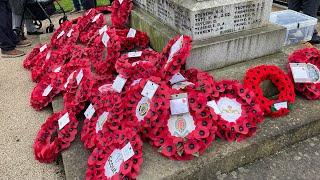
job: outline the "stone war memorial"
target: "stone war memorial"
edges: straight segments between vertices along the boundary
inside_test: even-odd
[[[147,32],[151,39],[151,44],[154,49],[161,50],[169,39],[179,34],[191,36],[193,40],[193,49],[191,54],[188,59],[186,66],[188,68],[196,68],[206,71],[223,67],[229,65],[248,60],[276,53],[280,51],[282,46],[281,40],[284,39],[284,30],[282,27],[269,23],[269,19],[272,6],[272,0],[197,0],[165,0],[161,1],[153,0],[135,0],[136,8],[132,11],[131,26]]]
[[[42,44],[35,48],[24,62],[24,67],[32,71],[32,80],[38,83],[31,95],[30,104],[35,110],[40,110],[52,102],[53,114],[40,129],[35,139],[33,148],[36,159],[41,162],[50,163],[57,159],[61,153],[66,179],[140,179],[144,180],[215,179],[221,174],[270,155],[288,146],[320,133],[320,106],[313,100],[319,98],[318,87],[305,84],[297,86],[293,83],[294,74],[298,69],[310,67],[299,65],[294,58],[300,56],[300,49],[293,53],[284,47],[287,29],[269,21],[273,4],[273,0],[115,0],[113,5],[89,10],[76,21],[67,21],[60,26],[50,39],[40,38]],[[48,78],[42,74],[43,66],[51,70]],[[50,137],[55,132],[55,128],[59,129],[57,138],[51,142]],[[306,49],[308,55],[316,55],[316,49]],[[310,65],[315,75],[320,74],[318,68]],[[32,66],[43,59],[39,70]],[[314,76],[312,82],[320,81],[320,76]],[[289,67],[290,61],[294,66],[293,71]],[[304,97],[295,93],[299,90]],[[302,82],[310,79],[300,78]],[[49,58],[51,63],[44,63]]]

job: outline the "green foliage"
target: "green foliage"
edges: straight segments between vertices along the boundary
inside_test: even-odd
[[[74,7],[73,5],[73,1],[71,0],[60,0],[59,2],[60,4],[66,12],[67,12],[71,11]],[[97,0],[97,6],[108,5],[110,4],[109,0]],[[58,10],[59,8],[59,7],[56,3],[55,5]],[[80,0],[79,1],[80,3]]]

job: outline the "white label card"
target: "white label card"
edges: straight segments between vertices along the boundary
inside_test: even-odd
[[[127,35],[127,38],[134,38],[136,34],[136,30],[132,28],[131,27]]]
[[[63,31],[61,31],[57,37],[57,39],[58,39],[64,35],[66,33]]]
[[[150,99],[146,97],[142,97],[142,98],[138,103],[137,107],[136,108],[136,116],[139,122],[142,121],[149,111],[150,109],[150,104],[151,100]]]
[[[107,178],[111,178],[112,177],[120,171],[120,167],[123,162],[123,160],[122,151],[119,149],[115,149],[108,158],[108,160],[106,162],[104,167],[105,171],[104,173]]]
[[[181,36],[172,46],[170,50],[169,56],[166,64],[165,67],[166,69],[166,67],[172,60],[173,55],[178,51],[179,51],[182,46],[183,38],[183,36]]]
[[[119,0],[119,3],[122,4],[123,0]]]
[[[103,126],[106,121],[109,114],[109,112],[104,112],[98,119],[97,123],[96,124],[96,133],[101,130],[102,130]]]
[[[102,35],[102,33],[106,32],[107,28],[108,28],[107,25],[103,26],[99,31],[99,35]]]
[[[207,101],[207,105],[214,109],[214,112],[217,114],[221,114],[221,112],[215,100],[213,100],[208,102]]]
[[[63,115],[58,121],[59,130],[63,129],[64,126],[70,122],[69,115],[68,113],[67,113]]]
[[[108,42],[110,38],[108,34],[106,32],[103,34],[102,41],[102,42],[105,46],[106,48],[108,43]]]
[[[121,149],[122,154],[124,162],[125,162],[129,159],[134,155],[134,152],[130,142],[128,142],[126,146]]]
[[[47,44],[45,44],[38,50],[41,52],[42,52],[47,48]]]
[[[42,95],[43,96],[45,97],[49,95],[48,94],[52,91],[53,87],[52,88],[51,83],[44,91]]]
[[[133,86],[140,82],[142,78],[140,78],[135,80],[134,80],[131,85],[132,86]]]
[[[141,96],[142,95],[149,98],[150,99],[152,99],[159,86],[158,84],[154,83],[153,82],[148,80],[148,81],[145,85],[143,91],[141,92]]]
[[[184,82],[179,82],[173,85],[172,88],[174,89],[178,89],[176,90],[182,89],[189,85],[195,85],[193,83],[186,81]]]
[[[122,90],[127,80],[128,79],[124,79],[121,75],[118,75],[114,81],[113,86],[112,84],[112,88],[117,92],[120,93]]]
[[[92,10],[91,8],[86,14],[86,16],[90,14]]]
[[[320,79],[320,74],[319,70],[316,66],[312,64],[300,63],[290,63],[290,68],[291,68],[294,80],[297,83],[308,83],[312,82],[314,83],[318,83]]]
[[[75,29],[71,29],[67,34],[67,37],[70,38],[72,34],[72,33],[74,30]]]
[[[185,77],[180,74],[182,73],[177,73],[175,74],[174,74],[170,81],[171,84],[173,84],[187,80],[184,78]]]
[[[287,101],[283,101],[285,102],[274,103],[274,106],[276,110],[281,110],[279,109],[283,108],[287,109],[288,107],[288,102]]]
[[[84,113],[85,117],[90,120],[95,112],[94,106],[91,104],[90,104]]]
[[[138,51],[136,52],[130,52],[128,53],[128,57],[141,57],[142,53],[142,51]]]
[[[96,15],[92,21],[92,23],[96,22],[99,18],[101,15],[101,13],[97,14],[99,15]]]
[[[67,79],[67,81],[64,86],[65,90],[66,89],[70,81],[73,77],[73,76],[76,71],[73,71],[69,76]]]
[[[172,100],[170,100],[170,105],[171,115],[175,115],[187,113],[189,112],[188,100],[187,93],[182,93],[184,94],[176,94],[171,96]]]
[[[50,58],[51,56],[51,51],[49,51],[46,55],[46,59],[45,57],[46,60]]]
[[[185,137],[189,134],[195,130],[195,123],[192,116],[191,117],[190,113],[187,113],[183,114],[170,116],[167,126],[168,126],[169,132],[170,132],[172,136],[181,137]]]
[[[76,78],[77,82],[78,86],[79,85],[83,77],[83,70],[81,69]]]
[[[57,68],[53,71],[57,73],[60,72],[61,68],[61,66]]]
[[[219,109],[221,112],[220,114],[223,119],[229,122],[236,122],[240,117],[242,113],[242,106],[236,99],[232,99],[227,97],[221,97],[217,103],[217,105]]]

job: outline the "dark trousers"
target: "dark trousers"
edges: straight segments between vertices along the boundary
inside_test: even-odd
[[[86,10],[88,10],[92,8],[96,8],[97,5],[96,0],[85,0],[85,5],[86,3],[85,7],[86,5]]]
[[[21,39],[13,32],[12,27],[12,12],[8,1],[2,1],[0,0],[0,48],[3,50],[7,51],[15,49],[16,46],[15,46]]]
[[[289,0],[288,4],[288,8],[295,11],[299,11],[298,12],[302,10],[304,14],[317,18],[317,12],[319,8],[320,2],[320,0]],[[320,40],[318,36],[318,34],[317,30],[315,30],[313,36],[312,40]]]
[[[86,5],[85,0],[80,0],[81,4],[80,6],[79,0],[73,0],[74,8],[76,9],[80,9],[81,5],[82,6],[84,10],[85,8],[86,10],[85,3]]]

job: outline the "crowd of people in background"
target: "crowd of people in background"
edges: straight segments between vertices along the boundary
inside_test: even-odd
[[[28,36],[29,35],[38,35],[44,33],[37,30],[34,25],[29,13],[24,11],[24,7],[25,3],[31,1],[36,1],[34,0],[0,0],[0,40],[1,56],[5,58],[8,57],[17,57],[22,56],[26,53],[20,50],[17,50],[16,47],[23,47],[32,45],[29,41],[23,39],[15,34],[13,30],[18,27],[22,27],[26,26]],[[317,13],[320,4],[320,0],[288,0],[288,8],[297,11],[301,11],[306,14],[317,18]],[[78,0],[73,0],[74,8],[71,12],[72,13],[83,11],[93,8],[97,6],[96,0]],[[320,38],[316,29],[310,42],[310,43],[315,44],[320,44]],[[110,3],[113,3],[113,0],[110,0]]]

